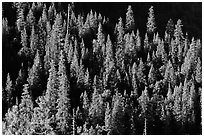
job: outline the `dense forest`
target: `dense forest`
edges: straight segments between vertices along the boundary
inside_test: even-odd
[[[138,28],[137,19],[133,10],[133,6],[129,5],[126,8],[126,14],[118,18],[115,25],[110,17],[105,16],[101,13],[91,10],[86,14],[75,11],[75,3],[14,2],[14,3],[3,3],[2,32],[2,73],[2,134],[17,135],[66,135],[70,134],[75,135],[143,135],[169,135],[202,134],[202,121],[201,117],[202,107],[202,48],[201,41],[198,36],[193,37],[193,34],[188,34],[188,27],[183,31],[183,21],[180,19],[175,20],[170,18],[162,25],[156,22],[155,14],[156,8],[150,5],[148,12],[143,14],[145,17],[145,30]],[[15,17],[4,16],[10,9],[7,9],[8,5],[15,13]],[[163,32],[157,27],[166,26]]]

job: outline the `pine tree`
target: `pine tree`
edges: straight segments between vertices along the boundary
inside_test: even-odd
[[[2,131],[4,135],[20,135],[21,133],[19,131],[19,124],[20,122],[19,117],[20,113],[19,115],[19,109],[17,105],[14,105],[13,107],[9,109],[5,116],[5,119],[2,124],[5,124],[3,125],[5,126],[1,125],[4,127],[2,127]]]
[[[31,59],[30,58],[30,48],[28,46],[28,37],[25,26],[24,28],[21,32],[21,41],[22,47],[18,53],[21,57],[26,59],[27,60]]]
[[[120,95],[119,94],[117,91],[115,97],[113,97],[113,106],[112,113],[111,118],[112,116],[111,129],[110,134],[119,135],[124,134],[124,118],[123,120],[124,116],[123,107],[124,104],[122,96]]]
[[[105,127],[107,132],[109,132],[111,127],[111,109],[109,104],[108,102],[106,107],[105,114]]]
[[[40,96],[36,101],[36,102],[38,105],[38,107],[35,107],[34,110],[31,124],[32,132],[33,135],[40,135],[55,134],[52,127],[49,124],[47,120],[48,114],[47,108],[48,108],[46,101],[45,96]]]
[[[171,35],[169,36],[172,37],[174,33],[174,23],[172,19],[169,19],[166,26],[166,30],[167,34]]]
[[[196,68],[195,77],[197,83],[202,83],[202,66],[200,58],[198,56]]]
[[[13,94],[12,96],[13,92],[13,87],[14,89],[11,78],[10,77],[9,72],[7,75],[6,88],[5,86],[6,98],[6,109],[10,108],[12,106],[13,96],[12,98]]]
[[[100,48],[104,47],[105,41],[105,37],[103,33],[103,30],[102,25],[103,24],[99,23],[98,28],[97,39],[97,43],[98,43]]]
[[[90,102],[86,91],[83,93],[83,112],[85,121],[88,120],[89,110],[90,106]]]
[[[71,63],[70,70],[71,68],[71,76],[73,77],[77,77],[79,72],[79,60],[78,62],[79,57],[77,47],[75,46],[73,57]]]
[[[90,26],[92,29],[96,29],[97,27],[97,19],[94,15],[92,10],[91,9],[89,16],[89,20]]]
[[[56,122],[55,113],[56,115],[57,109],[56,110],[57,102],[56,104],[58,97],[58,84],[59,82],[57,78],[57,71],[55,67],[54,61],[52,59],[51,67],[49,71],[49,76],[48,78],[47,87],[45,95],[45,99],[47,107],[44,108],[47,114],[46,120],[46,124],[47,124],[52,127]]]
[[[89,113],[90,118],[93,124],[94,125],[96,126],[97,124],[101,125],[103,123],[105,115],[105,110],[103,102],[103,100],[96,87],[94,87],[94,91],[92,97],[92,103],[90,104]]]
[[[137,71],[137,79],[138,79],[140,83],[146,84],[146,75],[144,74],[145,68],[144,64],[143,63],[142,59],[140,59],[140,61]]]
[[[148,12],[149,15],[147,21],[148,19],[146,26],[147,24],[147,32],[151,34],[155,32],[156,27],[154,13],[153,7],[152,5],[149,9],[149,14]]]
[[[149,98],[147,87],[145,87],[145,90],[141,93],[143,94],[139,97],[139,101],[142,111],[143,112],[141,112],[144,118],[144,128],[143,132],[145,132],[142,134],[147,135],[147,130],[148,130],[147,126],[147,122],[148,114],[147,116],[148,112],[148,104],[150,99]]]
[[[137,28],[136,38],[136,42],[137,52],[140,52],[142,48],[141,43],[140,33],[138,29]]]
[[[46,4],[44,4],[42,14],[42,21],[44,26],[46,26],[47,21],[48,22],[47,9]]]
[[[187,122],[187,121],[189,110],[189,103],[188,103],[190,98],[190,94],[189,87],[187,79],[185,79],[183,88],[182,99],[182,121],[185,125]]]
[[[24,29],[25,25],[24,11],[24,10],[19,8],[20,10],[19,9],[16,23],[18,31],[22,31]]]
[[[105,56],[106,55],[104,63],[105,70],[105,74],[104,85],[108,84],[107,83],[108,77],[110,73],[112,68],[115,66],[113,52],[113,47],[112,43],[110,39],[110,38],[109,34],[107,37],[106,48],[106,52]]]
[[[69,134],[71,130],[70,128],[71,126],[71,112],[70,95],[70,90],[69,79],[68,79],[66,71],[65,58],[63,51],[61,49],[60,55],[60,59],[58,73],[59,89],[58,94],[59,98],[57,100],[57,112],[56,114],[57,128],[60,134]]]
[[[145,34],[144,45],[144,53],[146,53],[147,54],[150,48],[149,39],[147,33]]]
[[[180,124],[182,116],[182,83],[180,83],[179,88],[177,85],[174,89],[174,95],[173,93],[174,98],[174,102],[173,111],[175,112],[173,112],[175,116],[175,118],[178,124]]]
[[[154,67],[152,63],[150,70],[149,71],[148,80],[149,84],[154,84],[156,81],[156,77],[157,79],[156,74],[156,72]]]
[[[180,40],[183,40],[184,36],[183,38],[182,25],[183,27],[182,22],[180,19],[176,22],[178,23],[175,25],[174,36],[176,39],[175,38],[176,44],[178,44],[182,41]]]
[[[189,125],[194,125],[196,121],[196,111],[195,113],[196,109],[197,106],[195,105],[198,105],[197,102],[198,104],[197,100],[198,94],[197,94],[195,89],[195,85],[192,81],[190,88],[190,92],[189,103],[188,101],[189,105],[189,116],[188,114],[189,118],[189,121],[187,121],[191,124]]]
[[[27,135],[31,134],[31,122],[33,114],[33,106],[34,108],[31,95],[29,90],[29,86],[30,85],[26,84],[24,86],[23,92],[24,91],[22,94],[22,99],[20,104],[19,105],[19,115],[20,113],[19,117],[20,121],[19,126],[20,127],[19,132],[22,134]]]
[[[42,76],[43,68],[41,59],[38,51],[37,51],[34,61],[34,63],[29,73],[28,81],[31,92],[31,93],[34,98],[35,99],[37,95],[38,95],[42,94],[40,93],[42,88]]]
[[[30,9],[28,15],[27,13],[26,21],[27,25],[26,23],[27,27],[27,29],[28,27],[30,31],[32,28],[32,26],[36,25],[35,24],[35,18],[34,13],[32,9]]]
[[[135,97],[138,97],[138,91],[137,80],[137,76],[136,71],[137,73],[137,67],[135,62],[132,67],[132,80],[133,94],[131,94]]]
[[[51,36],[52,32],[51,29],[51,25],[49,21],[48,23],[47,21],[46,26],[47,35],[45,48],[44,63],[44,69],[46,74],[48,75],[50,67],[51,61],[53,58],[51,56],[51,51],[52,51],[51,47],[52,49],[51,44]]]
[[[125,27],[128,32],[129,32],[135,29],[134,13],[133,13],[131,5],[129,5],[126,13],[126,23]]]
[[[123,65],[121,63],[123,62],[125,54],[124,53],[124,38],[123,40],[124,32],[123,23],[122,18],[119,18],[119,22],[118,22],[116,30],[117,30],[117,44],[115,56],[116,60],[116,65],[119,67]]]
[[[116,26],[116,31],[117,39],[117,43],[121,45],[123,42],[124,29],[123,25],[123,21],[121,17],[120,17],[118,21],[119,21],[117,25]]]
[[[51,58],[55,60],[54,61],[58,64],[60,56],[60,49],[64,49],[63,48],[62,44],[63,45],[61,42],[61,39],[62,41],[64,37],[63,36],[63,31],[66,31],[64,30],[63,29],[63,21],[62,16],[61,14],[57,14],[55,21],[52,27],[51,38],[50,37],[51,51]],[[49,10],[48,13],[49,15]]]
[[[43,21],[41,16],[38,22],[38,33],[37,31],[38,35],[38,48],[41,59],[42,58],[44,57],[45,52],[46,38],[47,38],[46,35],[46,25]]]
[[[38,48],[38,36],[35,30],[35,28],[33,25],[32,27],[30,39],[30,43],[31,55],[31,59],[34,59],[36,52]]]

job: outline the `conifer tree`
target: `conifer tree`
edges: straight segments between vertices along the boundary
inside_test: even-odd
[[[36,25],[35,24],[35,18],[34,13],[32,9],[30,9],[28,15],[27,13],[26,21],[27,25],[26,23],[27,27],[27,29],[28,27],[30,31],[32,28],[32,26]]]
[[[24,10],[19,8],[18,15],[16,23],[18,31],[20,31],[24,29],[25,25],[25,19],[24,14]]]
[[[104,85],[108,84],[107,83],[108,77],[111,71],[111,70],[114,66],[115,65],[113,53],[113,47],[112,43],[110,39],[110,38],[109,34],[107,37],[106,48],[106,54],[104,55],[106,55],[104,63],[105,71],[105,79],[104,80],[105,84]]]
[[[171,35],[169,36],[172,37],[174,33],[174,23],[172,19],[169,19],[166,26],[166,30],[167,34]]]
[[[83,94],[83,107],[84,119],[88,120],[89,109],[90,107],[90,103],[86,90]]]
[[[156,81],[156,72],[154,67],[152,63],[150,70],[149,71],[148,80],[149,84],[154,84]]]
[[[10,108],[12,106],[13,96],[12,98],[13,91],[13,87],[14,89],[12,81],[10,77],[9,72],[7,75],[6,88],[5,86],[6,98],[6,109]]]
[[[139,102],[142,110],[142,112],[141,112],[144,118],[144,128],[143,133],[145,136],[148,132],[147,124],[148,112],[148,104],[150,99],[149,98],[147,87],[145,87],[145,90],[144,90],[139,98]]]
[[[131,4],[130,6],[129,4],[126,14],[126,26],[125,24],[126,29],[128,32],[134,30],[135,28],[134,14],[132,10]]]
[[[18,53],[22,58],[26,58],[28,61],[30,57],[30,48],[28,46],[28,37],[25,26],[24,28],[21,32],[21,41],[22,47]]]
[[[116,35],[117,33],[117,44],[115,56],[116,60],[116,64],[118,67],[122,66],[121,62],[122,63],[124,59],[124,38],[123,40],[124,32],[123,23],[122,18],[119,18],[119,21],[116,28],[117,32]]]
[[[137,79],[138,79],[140,83],[146,84],[146,75],[144,74],[145,68],[144,64],[143,63],[142,59],[140,59],[140,61],[137,71]]]
[[[185,125],[187,122],[187,121],[189,110],[189,103],[188,103],[190,98],[190,94],[189,87],[187,79],[185,79],[183,88],[182,99],[182,114],[183,112],[182,117],[182,121]]]
[[[97,40],[98,43],[100,48],[104,47],[105,41],[105,37],[103,33],[103,30],[102,25],[100,22],[98,26]]]
[[[105,127],[108,133],[110,131],[111,125],[111,109],[109,104],[108,102],[106,107],[105,114]]]
[[[49,75],[48,79],[46,92],[45,95],[45,99],[47,107],[45,107],[46,112],[47,114],[46,121],[46,125],[47,123],[49,127],[50,126],[54,124],[55,124],[56,120],[55,119],[55,115],[57,111],[56,106],[57,106],[57,102],[56,104],[58,97],[58,84],[59,82],[57,78],[58,74],[57,76],[57,71],[55,67],[54,61],[52,59],[51,67],[49,71]]]
[[[36,102],[38,105],[38,107],[35,107],[34,110],[31,124],[31,128],[32,132],[30,132],[34,135],[39,135],[54,134],[53,128],[49,125],[49,122],[47,118],[48,117],[48,113],[47,109],[49,106],[48,107],[46,101],[45,96],[40,96],[36,101]]]
[[[5,120],[3,122],[4,126],[2,126],[3,134],[6,135],[20,135],[21,133],[19,131],[19,124],[20,122],[19,117],[20,113],[19,115],[19,109],[17,105],[14,105],[13,107],[9,109],[5,116]]]
[[[35,95],[40,95],[41,93],[40,94],[42,87],[42,76],[43,68],[41,59],[38,51],[37,51],[34,61],[34,63],[29,73],[29,76],[27,80],[28,81],[32,96],[35,97],[37,96]]]
[[[56,114],[57,128],[60,134],[69,134],[71,130],[71,112],[70,95],[70,85],[69,80],[67,76],[66,69],[65,61],[65,56],[63,52],[63,50],[61,50],[60,55],[60,59],[58,71],[59,90],[58,93],[59,98],[57,100],[57,112]]]
[[[46,26],[47,21],[48,22],[47,9],[46,4],[44,4],[42,14],[42,21],[44,26]]]
[[[178,23],[175,25],[174,36],[176,39],[175,38],[176,44],[178,44],[182,41],[180,40],[183,40],[184,36],[183,38],[182,25],[183,27],[182,22],[180,19],[176,22]]]
[[[198,56],[196,68],[195,77],[197,83],[202,83],[202,66],[201,68],[202,64],[201,66],[201,61],[199,57]]]
[[[22,94],[22,99],[20,104],[19,105],[19,115],[20,113],[19,118],[20,119],[19,128],[20,128],[19,131],[21,134],[27,135],[31,134],[31,122],[33,114],[33,106],[34,108],[33,104],[31,94],[30,96],[29,86],[30,85],[26,84],[24,86],[23,92],[24,91]]]
[[[112,116],[111,129],[110,134],[119,135],[124,134],[124,118],[123,120],[124,116],[123,107],[124,104],[122,96],[120,95],[119,94],[117,91],[115,97],[113,97],[113,105],[112,114],[111,118]]]
[[[147,24],[147,32],[151,34],[155,32],[156,27],[154,13],[153,7],[152,5],[149,9],[149,14],[148,12],[149,15],[147,21],[148,19],[146,26]]]
[[[133,94],[131,94],[135,97],[138,97],[138,91],[137,80],[137,76],[136,71],[137,73],[137,67],[135,62],[132,67],[132,80]]]
[[[177,124],[182,124],[180,123],[182,119],[181,120],[182,116],[182,89],[183,87],[181,82],[179,86],[180,87],[176,86],[174,89],[174,95],[173,93],[174,99],[174,104],[173,109],[176,121],[179,123]]]
[[[97,125],[97,124],[101,125],[103,122],[105,115],[105,110],[102,98],[98,91],[96,87],[94,87],[94,91],[92,97],[92,102],[89,109],[89,115],[93,124],[93,125]]]
[[[35,28],[33,25],[32,27],[30,39],[30,43],[31,55],[31,59],[34,59],[36,52],[38,48],[38,36],[35,30]]]
[[[39,53],[41,58],[43,58],[45,53],[46,37],[46,23],[45,25],[42,19],[42,18],[41,16],[38,22],[38,47]]]
[[[73,77],[77,77],[78,76],[79,68],[78,56],[78,52],[76,46],[75,48],[72,60],[70,68],[71,70],[71,76]]]
[[[123,21],[121,17],[120,17],[118,21],[119,21],[117,25],[116,26],[116,32],[117,38],[117,42],[120,46],[123,42],[123,38],[124,32]]]
[[[137,51],[140,52],[142,48],[141,44],[141,40],[139,30],[137,28],[136,39],[136,43]]]

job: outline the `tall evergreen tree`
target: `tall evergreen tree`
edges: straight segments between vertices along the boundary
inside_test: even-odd
[[[56,70],[54,61],[52,59],[51,67],[49,71],[49,75],[48,79],[46,92],[45,95],[46,107],[44,108],[47,114],[46,120],[46,124],[47,124],[52,127],[56,122],[55,114],[57,113],[57,108],[56,110],[57,102],[56,104],[58,97],[58,84],[59,82],[57,78],[58,74],[57,76],[57,70]]]
[[[67,76],[66,69],[65,61],[65,56],[63,52],[63,50],[61,50],[60,55],[60,59],[58,73],[59,89],[58,94],[59,98],[57,100],[57,112],[56,114],[57,128],[60,134],[69,134],[71,131],[71,112],[70,95],[70,85],[69,80]]]
[[[200,58],[198,56],[196,68],[195,77],[197,83],[202,83],[202,67],[200,66],[202,66]]]
[[[36,53],[38,48],[38,35],[37,34],[34,26],[32,26],[31,34],[30,39],[30,45],[31,55],[31,59],[34,59]]]
[[[150,34],[155,32],[156,27],[154,13],[153,7],[152,5],[149,9],[149,14],[148,12],[149,15],[147,21],[148,19],[146,26],[147,24],[147,32],[150,33]]]
[[[108,133],[110,131],[111,125],[111,109],[109,104],[108,102],[106,107],[105,114],[105,127]]]
[[[35,100],[36,96],[42,95],[41,94],[42,86],[42,82],[43,68],[41,59],[38,51],[37,51],[34,61],[34,63],[29,73],[29,76],[27,80],[28,81],[31,92],[31,93]]]
[[[123,95],[120,95],[117,91],[115,97],[113,97],[113,105],[112,114],[111,118],[112,116],[111,129],[110,134],[119,135],[124,134],[124,115],[123,108],[124,102],[122,96]]]
[[[34,27],[36,19],[35,18],[34,13],[32,7],[29,11],[29,12],[26,17],[26,21],[27,25],[26,23],[27,27],[27,29],[28,27],[30,31],[32,28],[33,25]]]
[[[5,119],[2,124],[5,124],[2,127],[3,132],[1,132],[5,135],[19,135],[22,133],[20,132],[19,131],[19,122],[20,124],[19,115],[20,115],[19,112],[19,107],[16,105],[15,105],[10,109],[9,109],[5,116]]]
[[[134,14],[132,10],[131,4],[130,6],[129,4],[126,14],[126,23],[125,27],[128,32],[134,30],[135,28]]]
[[[145,67],[143,62],[141,58],[140,61],[137,72],[137,79],[138,79],[140,83],[146,84],[146,75],[144,73],[145,71]]]
[[[173,113],[175,117],[175,119],[177,122],[178,129],[181,125],[182,115],[182,93],[183,93],[182,89],[183,87],[181,82],[179,86],[180,87],[176,86],[174,89],[174,92],[173,97],[174,95],[174,100]]]
[[[135,97],[138,97],[138,91],[137,78],[137,72],[136,74],[137,70],[137,67],[135,62],[132,67],[132,80],[133,94],[131,94]]]
[[[19,126],[20,130],[18,131],[22,134],[27,135],[31,134],[31,122],[33,114],[33,106],[34,108],[31,95],[29,90],[29,86],[30,85],[26,84],[24,86],[23,92],[24,91],[22,94],[22,99],[20,104],[19,105],[19,115],[20,113],[19,117],[20,121]]]
[[[21,10],[18,10],[18,14],[16,23],[18,31],[20,31],[24,29],[25,25],[25,19],[24,14],[24,10],[19,8]]]
[[[24,28],[21,32],[21,41],[22,47],[18,53],[23,59],[24,57],[27,62],[30,58],[30,49],[28,45],[28,37],[25,26]]]
[[[14,89],[12,88],[14,88],[13,85],[12,81],[10,77],[9,72],[7,75],[6,88],[5,86],[6,98],[6,109],[10,108],[12,106],[13,96],[12,98],[13,91]]]
[[[178,44],[182,41],[180,40],[183,40],[184,36],[183,38],[182,25],[183,27],[182,22],[180,19],[176,22],[178,23],[175,25],[174,36],[176,39],[175,38],[176,44]]]
[[[139,98],[139,102],[141,107],[141,111],[143,112],[141,112],[143,116],[144,120],[144,127],[143,134],[146,134],[144,135],[148,134],[147,122],[148,116],[148,104],[150,99],[149,98],[147,87],[145,87],[145,90],[144,90]]]
[[[94,126],[98,125],[96,124],[102,125],[102,124],[104,120],[105,114],[105,110],[103,102],[103,100],[96,87],[94,87],[94,92],[92,96],[92,102],[89,109],[89,115]]]
[[[149,84],[154,84],[156,81],[156,72],[154,67],[152,63],[150,70],[149,71],[148,80]]]
[[[174,23],[172,19],[169,19],[166,26],[166,30],[167,34],[171,35],[169,36],[172,37],[174,33]]]

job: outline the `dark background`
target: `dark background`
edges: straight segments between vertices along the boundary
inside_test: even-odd
[[[202,3],[200,2],[156,2],[152,3],[148,2],[97,2],[76,2],[75,4],[74,2],[75,8],[75,12],[77,15],[80,14],[86,15],[92,8],[92,10],[102,14],[102,16],[105,16],[109,18],[111,23],[115,24],[118,20],[119,17],[122,17],[124,22],[125,20],[125,16],[127,11],[128,5],[131,5],[134,13],[135,18],[136,26],[140,31],[141,32],[145,32],[146,27],[146,23],[148,14],[148,10],[152,4],[154,7],[155,16],[157,27],[157,31],[162,35],[164,34],[164,30],[167,22],[170,18],[174,20],[175,25],[178,19],[181,19],[184,26],[183,28],[184,30],[184,35],[186,31],[188,32],[190,36],[193,36],[197,38],[201,38],[202,36]],[[12,7],[12,3],[5,3],[5,2],[1,5],[3,5],[3,16],[8,18],[9,24],[12,25],[15,23],[16,15],[15,11]],[[62,3],[62,5],[66,11],[67,8],[67,3]]]

